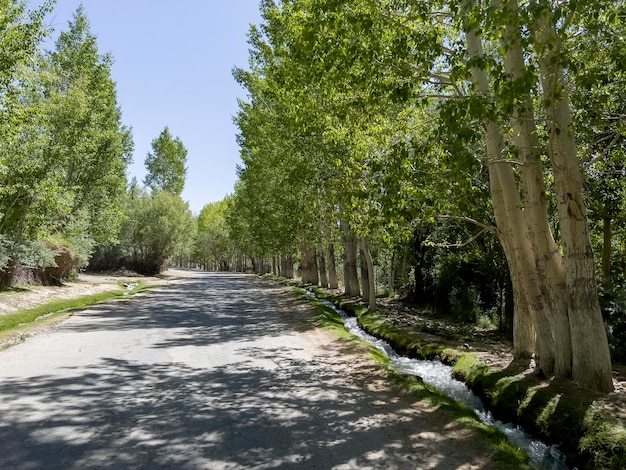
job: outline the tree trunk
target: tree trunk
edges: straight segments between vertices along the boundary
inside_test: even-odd
[[[551,324],[548,318],[549,307],[542,295],[541,281],[538,277],[534,254],[522,208],[522,203],[514,173],[510,162],[504,159],[504,144],[500,126],[486,117],[484,121],[491,195],[497,229],[497,234],[503,248],[509,266],[515,299],[514,342],[514,350],[517,359],[523,359],[534,349],[538,373],[550,377],[554,370],[555,358]],[[489,81],[486,71],[474,66],[471,71],[474,84],[478,92],[490,96]],[[467,50],[471,58],[482,59],[483,54],[481,40],[474,31],[466,31]],[[531,333],[530,325],[534,326],[535,342]]]
[[[357,242],[348,224],[342,221],[341,224],[343,235],[344,250],[343,255],[344,277],[344,287],[346,295],[352,297],[358,297],[360,293],[357,270]]]
[[[550,321],[554,345],[554,376],[562,378],[571,377],[572,350],[565,294],[565,273],[562,259],[551,230],[548,215],[548,209],[541,157],[542,151],[535,123],[530,83],[527,79],[527,72],[522,49],[520,28],[515,22],[507,21],[501,39],[501,48],[507,52],[504,58],[504,68],[513,89],[518,90],[515,96],[511,118],[511,125],[513,132],[513,139],[520,161],[520,175],[523,191],[523,213],[526,223],[528,236],[532,245],[541,296],[544,300],[544,306],[540,315],[544,316]],[[504,1],[494,0],[492,5],[507,12],[506,18],[515,18],[519,16],[517,0]],[[550,367],[546,367],[544,372],[550,373]]]
[[[361,298],[363,302],[368,302],[370,294],[369,272],[368,269],[364,251],[363,250],[363,244],[361,243],[359,247],[359,265],[360,271],[361,293]]]
[[[311,261],[309,259],[309,253],[306,248],[302,248],[301,253],[301,278],[303,283],[307,284],[311,284],[311,270],[310,265]]]
[[[609,286],[611,285],[611,254],[612,224],[612,219],[607,216],[603,216],[603,238],[602,261],[602,265],[603,281],[604,285]]]
[[[320,286],[324,288],[328,288],[328,280],[326,263],[325,252],[324,247],[320,244],[318,247],[319,271]]]
[[[407,297],[411,295],[410,269],[411,265],[410,259],[411,251],[411,246],[408,244],[404,244],[401,249],[401,257],[399,266],[396,270],[394,281],[396,287],[394,292],[403,297]],[[434,297],[432,294],[421,299],[415,299],[422,302],[431,303]],[[420,273],[423,280],[423,272]],[[417,273],[417,269],[413,272]],[[415,282],[416,285],[417,280]]]
[[[336,265],[336,258],[334,249],[334,245],[331,243],[328,248],[328,261],[329,281],[329,285],[330,289],[338,289],[338,279]]]
[[[562,58],[559,54],[562,40],[556,32],[552,11],[541,10],[534,23],[534,37],[541,53],[538,60],[541,73],[549,136],[549,155],[552,164],[566,277],[567,301],[573,351],[572,378],[586,388],[606,392],[613,391],[611,360],[606,333],[600,310],[595,274],[594,258],[589,236],[585,205],[582,194],[583,178],[572,128],[572,118],[562,65]]]
[[[389,276],[389,281],[388,279],[391,294],[394,295],[396,292],[396,283],[395,279],[396,273],[396,254],[395,250],[392,250],[392,254],[390,263]]]
[[[536,340],[537,336],[529,310],[524,295],[522,283],[519,279],[513,279],[514,274],[511,274],[511,286],[513,310],[512,328],[513,344],[513,351],[514,359],[520,361],[528,361],[537,350]],[[516,272],[515,277],[519,276]]]
[[[315,249],[311,248],[309,251],[309,258],[311,262],[310,266],[311,272],[311,283],[315,285],[319,285],[319,271],[318,267],[317,254]]]
[[[287,278],[287,267],[286,254],[285,256],[284,254],[280,256],[280,273],[281,277],[286,278]]]
[[[318,270],[315,250],[305,246],[302,250],[302,280],[304,283],[318,285],[319,283]]]
[[[376,311],[376,289],[375,276],[369,241],[364,237],[363,237],[361,241],[361,248],[366,265],[367,270],[368,288],[368,297],[367,299],[369,311]]]

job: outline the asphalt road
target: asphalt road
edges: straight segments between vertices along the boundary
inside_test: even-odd
[[[245,469],[452,468],[487,468],[490,448],[463,429],[457,429],[447,414],[429,408],[385,383],[384,377],[362,353],[354,355],[354,346],[337,340],[313,327],[313,311],[295,300],[288,290],[250,276],[207,273],[176,281],[171,287],[121,302],[99,305],[71,317],[59,326],[0,353],[0,469],[85,469],[100,468]]]

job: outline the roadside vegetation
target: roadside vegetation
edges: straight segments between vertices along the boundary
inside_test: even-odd
[[[5,289],[20,284],[58,285],[84,268],[115,269],[123,266],[143,273],[154,274],[165,269],[173,257],[190,251],[194,240],[196,222],[187,204],[180,197],[185,181],[187,151],[178,137],[173,136],[167,126],[152,142],[152,149],[145,161],[148,172],[143,186],[127,179],[126,171],[132,159],[133,145],[131,129],[123,123],[122,112],[117,102],[116,86],[111,77],[112,55],[101,53],[83,8],[79,7],[65,29],[59,32],[52,51],[44,50],[41,41],[52,33],[45,25],[47,15],[53,11],[54,2],[44,2],[40,7],[29,11],[27,3],[19,0],[9,0],[2,3],[0,84],[0,287]]]
[[[211,270],[270,273],[345,294],[364,325],[410,354],[456,362],[457,372],[497,407],[511,400],[510,414],[549,437],[568,426],[582,430],[571,445],[602,467],[623,466],[623,404],[606,414],[604,402],[618,403],[623,391],[614,391],[613,365],[626,364],[626,126],[626,1],[479,0],[271,0],[260,2],[262,22],[249,28],[250,62],[234,68],[233,77],[246,91],[235,117],[241,161],[234,193],[193,215],[181,195],[187,173],[185,144],[165,125],[144,161],[149,175],[140,183],[125,176],[133,150],[131,129],[124,124],[111,74],[112,55],[101,53],[81,7],[48,52],[41,47],[52,2],[31,10],[22,0],[6,0],[0,30],[0,289],[23,284],[60,284],[84,269],[107,270],[126,268],[152,275],[172,264]],[[446,338],[463,331],[497,332],[510,342],[515,364],[534,364],[533,377],[511,368],[510,375],[465,359],[443,344],[423,341],[387,320],[385,305],[391,301],[406,315],[424,311],[418,330]],[[559,407],[568,407],[562,427],[554,425]],[[587,394],[577,410],[568,394]],[[454,327],[440,328],[439,319]]]
[[[125,298],[147,290],[152,287],[148,284],[140,281],[129,285],[120,284],[118,289],[110,290],[72,298],[61,299],[45,302],[35,307],[23,309],[0,315],[0,346],[4,343],[4,339],[18,335],[28,335],[29,330],[40,325],[66,318],[74,312],[99,303]],[[14,295],[18,296],[28,289],[20,288]]]

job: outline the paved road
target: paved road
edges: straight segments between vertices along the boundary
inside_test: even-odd
[[[353,354],[354,345],[338,342],[322,331],[312,328],[313,312],[296,301],[287,290],[247,275],[198,274],[175,282],[171,287],[126,301],[97,306],[75,315],[55,329],[0,353],[0,469],[170,468],[174,469],[365,468],[485,468],[490,449],[450,422],[447,414],[428,408],[387,385],[370,360]]]

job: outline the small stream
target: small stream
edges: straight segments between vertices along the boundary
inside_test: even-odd
[[[345,328],[352,334],[368,342],[388,357],[392,366],[404,374],[418,376],[427,384],[445,393],[456,401],[464,404],[474,411],[483,424],[494,426],[506,435],[509,441],[529,454],[530,462],[535,468],[549,470],[568,470],[565,456],[554,446],[549,446],[539,441],[534,439],[518,426],[495,420],[490,411],[486,409],[482,400],[471,392],[464,383],[453,378],[452,373],[452,367],[437,361],[413,359],[398,355],[388,343],[367,333],[359,326],[356,318],[348,316],[345,312],[337,308],[332,302],[318,298],[311,292],[306,290],[307,294],[331,308],[340,315],[344,322]]]

